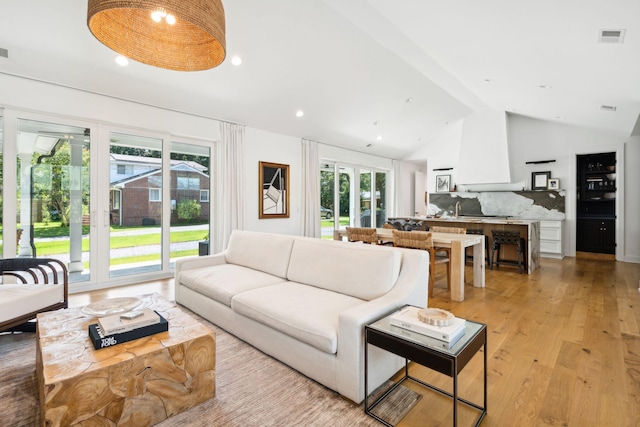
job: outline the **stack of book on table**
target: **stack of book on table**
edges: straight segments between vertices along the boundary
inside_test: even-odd
[[[426,323],[422,321],[418,318],[418,312],[423,309],[416,307],[408,306],[390,316],[390,321],[391,329],[395,332],[410,338],[419,340],[440,348],[450,349],[465,333],[466,320],[456,317],[452,318],[450,324],[443,326],[438,326]]]
[[[89,335],[95,349],[99,349],[166,331],[168,330],[168,321],[159,314],[150,308],[137,310],[126,313],[110,315],[98,319],[98,323],[89,325]]]

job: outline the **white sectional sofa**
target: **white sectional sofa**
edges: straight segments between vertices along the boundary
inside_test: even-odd
[[[427,302],[427,286],[429,261],[427,252],[292,236],[235,230],[232,234],[227,250],[219,254],[178,260],[175,269],[175,291],[176,301],[224,329],[331,389],[359,404],[364,398],[364,326],[406,304],[424,307]],[[399,370],[404,360],[376,348],[370,348],[369,384],[372,391]]]

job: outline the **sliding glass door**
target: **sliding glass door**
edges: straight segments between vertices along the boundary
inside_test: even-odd
[[[182,257],[207,253],[213,207],[211,171],[213,146],[211,142],[172,137],[167,134],[136,130],[12,110],[0,110],[0,202],[2,217],[0,236],[3,257],[49,257],[61,260],[68,266],[71,289],[91,289],[169,277],[175,260]]]

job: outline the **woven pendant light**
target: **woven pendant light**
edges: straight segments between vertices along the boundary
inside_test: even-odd
[[[179,71],[198,71],[212,68],[222,63],[226,54],[225,25],[224,9],[221,0],[88,0],[87,24],[91,32],[100,42],[120,54],[136,61],[162,68]]]

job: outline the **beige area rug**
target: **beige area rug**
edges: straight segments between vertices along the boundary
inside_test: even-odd
[[[204,323],[216,331],[216,397],[184,413],[176,415],[159,424],[163,427],[238,426],[381,426],[378,422],[364,413],[363,405],[357,405],[224,331],[203,320]],[[4,427],[12,426],[31,427],[40,425],[40,419],[35,370],[35,334],[31,333],[16,334],[0,334],[0,425]],[[384,419],[401,419],[413,405],[407,402],[406,397],[385,410]],[[407,400],[415,402],[419,399],[414,397]]]

